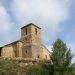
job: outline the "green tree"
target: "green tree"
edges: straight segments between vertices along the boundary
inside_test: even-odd
[[[72,75],[72,73],[74,68],[74,64],[72,64],[72,61],[71,63],[73,56],[71,53],[71,50],[69,49],[68,48],[64,42],[62,40],[58,39],[54,42],[52,50],[53,52],[52,53],[52,57],[51,55],[52,62],[51,67],[53,71],[52,72],[53,75],[65,75],[69,74],[67,75],[71,74]]]

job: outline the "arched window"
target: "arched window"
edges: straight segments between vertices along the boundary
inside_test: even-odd
[[[35,28],[35,33],[37,36],[37,28]]]
[[[0,49],[0,57],[1,55],[1,47]]]

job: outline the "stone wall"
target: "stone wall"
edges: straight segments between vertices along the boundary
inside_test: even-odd
[[[25,58],[40,59],[50,59],[50,53],[45,46],[42,45],[41,34],[41,28],[38,28],[40,27],[33,25],[35,24],[30,24],[26,26],[21,28],[21,39],[18,41],[16,41],[12,43],[5,45],[4,47],[0,49],[1,53],[2,58],[3,57],[14,58]]]
[[[21,38],[23,45],[22,50],[22,54],[24,58],[30,57],[31,58],[37,58],[38,57],[40,52],[41,38],[41,32],[39,28],[33,25],[29,25],[24,27],[21,29]]]
[[[22,43],[20,42],[16,42],[6,45],[2,48],[1,55],[3,57],[11,57],[9,58],[18,57],[22,57]]]
[[[23,46],[22,51],[22,57],[25,58],[32,58],[32,46],[28,45],[29,46]]]
[[[21,59],[22,57],[22,50],[23,44],[20,40],[17,44],[18,44],[18,47],[17,47],[19,54],[18,54]]]
[[[4,47],[3,46],[1,56],[4,57],[8,58],[12,58],[15,57],[15,54],[13,50],[14,50],[12,45],[9,45]]]
[[[50,60],[50,56],[51,56],[49,51],[43,44],[42,47],[42,59]]]
[[[38,28],[32,25],[31,30],[32,36],[31,34],[32,38],[32,45],[41,45],[42,42],[41,37],[41,29]],[[37,32],[36,34],[36,30],[37,28]]]
[[[40,46],[34,45],[32,45],[32,55],[34,59],[40,59],[41,58],[40,55],[41,51],[40,50]]]

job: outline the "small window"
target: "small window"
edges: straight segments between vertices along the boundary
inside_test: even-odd
[[[26,52],[27,54],[27,51]]]
[[[39,56],[38,54],[37,58],[41,57]]]
[[[26,36],[27,34],[27,27],[26,29]]]
[[[37,29],[35,27],[35,33],[37,36]]]

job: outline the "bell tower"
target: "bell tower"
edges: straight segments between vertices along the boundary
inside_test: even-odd
[[[41,28],[31,23],[21,28],[21,40],[23,44],[22,51],[22,57],[27,58],[32,58],[37,59],[35,58],[40,58],[41,53],[40,49],[41,51],[41,43],[42,45],[41,38]]]

